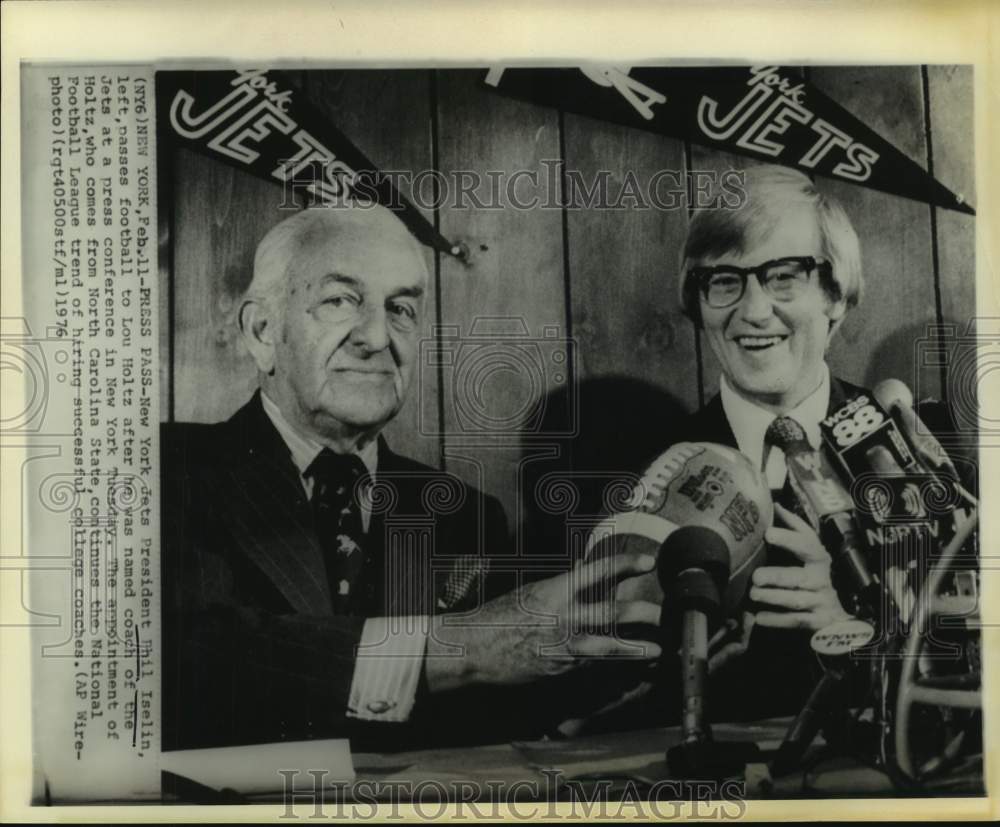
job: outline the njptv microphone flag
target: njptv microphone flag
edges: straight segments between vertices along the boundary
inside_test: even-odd
[[[283,72],[256,69],[232,71],[157,72],[156,79],[159,139],[185,146],[266,179],[285,184],[287,193],[303,196],[315,204],[343,205],[348,196],[376,202],[392,209],[420,242],[442,252],[458,256],[460,248],[448,242],[375,166],[332,122],[307,100],[305,95]]]
[[[825,94],[786,69],[778,66],[725,67],[639,67],[594,65],[571,69],[492,68],[483,80],[486,87],[506,95],[627,126],[630,126],[771,162],[795,167],[806,173],[822,175],[974,215],[971,206]]]

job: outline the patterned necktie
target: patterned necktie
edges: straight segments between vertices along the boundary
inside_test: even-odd
[[[350,614],[355,601],[353,593],[357,588],[365,562],[363,523],[357,493],[357,480],[368,472],[361,460],[356,454],[337,454],[325,447],[310,465],[305,474],[314,480],[311,501],[317,530],[323,550],[334,610],[335,614]]]

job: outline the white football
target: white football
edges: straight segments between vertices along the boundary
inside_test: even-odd
[[[724,611],[730,615],[737,610],[746,590],[751,573],[762,560],[765,548],[764,533],[772,523],[773,509],[770,491],[762,474],[737,450],[715,443],[678,443],[667,450],[650,465],[634,488],[625,511],[609,516],[592,531],[587,544],[587,558],[598,558],[608,554],[634,550],[656,555],[669,534],[680,526],[702,526],[718,533],[729,547],[731,564],[729,580],[724,597]],[[623,580],[617,589],[618,599],[638,599],[661,603],[664,595],[654,571],[644,575]]]

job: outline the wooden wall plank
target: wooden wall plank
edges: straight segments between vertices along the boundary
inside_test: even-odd
[[[465,241],[473,255],[468,266],[446,255],[441,262],[441,322],[460,336],[443,384],[444,426],[450,435],[445,441],[446,467],[500,498],[513,525],[520,519],[520,477],[526,450],[514,425],[568,380],[565,368],[551,360],[567,330],[563,266],[561,212],[557,209],[479,208],[464,202],[441,210],[441,231],[448,239]],[[503,180],[518,170],[540,171],[543,161],[559,158],[558,117],[555,110],[505,98],[481,88],[482,70],[449,70],[437,72],[440,171],[451,181],[462,170],[497,173]],[[509,358],[517,348],[498,344],[498,334],[517,334],[519,324],[529,341],[540,342],[532,355],[530,343],[519,365]],[[491,186],[486,180],[474,190],[483,203],[492,203]],[[483,424],[496,434],[508,423],[508,437],[491,439],[483,434]],[[526,199],[537,190],[530,184],[517,189],[518,198]],[[477,418],[481,413],[493,417],[493,424]],[[526,366],[541,358],[537,372]],[[545,328],[549,328],[554,338],[545,340]],[[483,372],[466,371],[475,363]],[[487,366],[506,368],[490,372]]]
[[[613,199],[619,197],[626,174],[633,175],[646,199],[647,186],[661,170],[672,172],[672,178],[661,177],[658,198],[666,201],[669,191],[681,190],[675,206],[668,210],[657,208],[650,198],[646,208],[585,209],[573,204],[567,212],[572,329],[580,350],[576,373],[580,380],[610,376],[623,376],[638,379],[666,392],[692,411],[698,405],[696,356],[693,326],[679,310],[677,300],[678,260],[687,225],[684,154],[682,141],[570,114],[565,117],[566,170],[574,170],[589,184],[603,170],[609,171],[608,194]]]
[[[525,468],[524,489],[533,495],[525,501],[524,548],[534,556],[573,558],[583,553],[590,526],[609,511],[608,492],[641,471],[658,451],[675,439],[678,420],[699,405],[695,327],[680,311],[676,300],[678,255],[687,225],[684,153],[682,141],[571,114],[563,115],[564,187],[561,191],[565,221],[570,328],[575,344],[575,432],[558,443],[560,455],[537,460]],[[563,498],[548,495],[571,489],[574,495]],[[598,187],[606,173],[602,196]]]
[[[927,70],[933,162],[935,177],[951,190],[975,205],[973,70],[971,66],[929,66]],[[936,216],[941,298],[944,323],[958,323],[963,330],[976,313],[975,288],[975,217],[950,210],[938,209]]]
[[[309,99],[380,169],[416,176],[420,171],[432,169],[431,123],[429,72],[422,70],[338,70],[309,72],[305,76],[305,91]],[[420,411],[434,422],[437,418],[437,371],[420,368],[419,363],[415,368],[408,398],[402,410],[384,431],[387,441],[400,453],[436,467],[441,464],[437,435],[420,433],[418,418]],[[425,308],[423,337],[428,337],[437,311],[437,298],[434,286],[434,252],[424,247],[430,282]],[[409,198],[408,176],[400,179],[402,195]],[[433,210],[428,207],[420,210],[429,221],[433,221]]]
[[[937,320],[928,204],[882,193],[855,184],[821,179],[819,185],[842,202],[861,240],[865,289],[861,304],[849,314],[831,348],[829,359],[834,374],[870,386],[887,377],[899,378],[913,388],[915,382],[936,394],[939,389],[935,372],[918,371],[914,347]],[[918,164],[926,169],[926,149],[921,72],[918,66],[813,68],[809,72],[810,81]]]
[[[249,398],[257,384],[256,369],[238,333],[235,317],[239,297],[251,281],[254,250],[261,236],[287,214],[278,209],[282,187],[183,149],[176,152],[174,160],[175,202],[174,242],[175,366],[175,417],[177,421],[212,422],[226,419]]]
[[[977,464],[977,431],[980,424],[978,387],[969,368],[971,360],[981,351],[967,337],[979,325],[970,326],[977,315],[975,249],[976,217],[945,209],[937,209],[935,213],[939,288],[943,324],[954,326],[955,337],[943,337],[945,363],[941,369],[943,384],[940,396],[948,402],[957,434],[955,440],[964,444],[966,463]],[[929,66],[926,71],[933,165],[935,177],[950,189],[975,205],[973,70],[971,66]],[[927,396],[922,387],[916,390],[919,399]],[[945,441],[955,445],[952,435]]]

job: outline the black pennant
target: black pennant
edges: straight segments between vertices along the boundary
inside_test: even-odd
[[[490,69],[483,81],[486,87],[502,94],[567,111],[694,142],[706,146],[796,168],[808,174],[816,174],[974,215],[973,208],[896,148],[815,87],[777,66],[690,68],[594,66],[575,69]]]
[[[446,240],[376,167],[328,118],[312,105],[287,75],[279,71],[244,70],[240,71],[208,71],[158,72],[155,80],[160,140],[168,139],[268,180],[286,185],[286,194],[293,205],[299,196],[312,203],[342,203],[347,196],[372,200],[393,210],[420,242],[444,253],[456,255],[459,249]]]

